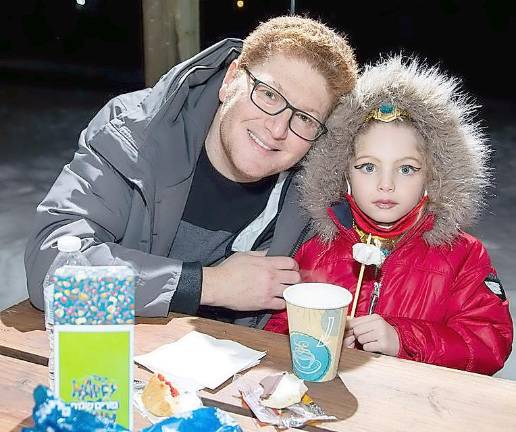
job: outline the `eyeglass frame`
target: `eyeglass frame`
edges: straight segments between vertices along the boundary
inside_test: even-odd
[[[326,125],[310,114],[293,106],[282,93],[270,85],[260,80],[253,75],[245,65],[242,68],[253,82],[253,87],[249,95],[249,97],[255,106],[263,112],[271,116],[275,116],[290,108],[291,112],[289,119],[288,123],[290,131],[303,140],[313,143],[323,135],[328,132]],[[254,101],[253,97],[256,87],[261,84],[269,88],[280,96],[285,101],[285,107],[274,113],[270,113],[261,107]],[[292,129],[291,124],[292,119],[296,113],[300,113],[315,121],[319,125],[318,134],[314,138],[308,139],[302,136]]]

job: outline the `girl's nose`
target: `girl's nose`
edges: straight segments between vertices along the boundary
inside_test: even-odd
[[[396,189],[395,188],[394,182],[391,176],[386,175],[382,176],[378,184],[378,190],[384,192],[392,192]]]

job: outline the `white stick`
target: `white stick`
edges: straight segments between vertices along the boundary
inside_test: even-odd
[[[362,283],[363,276],[365,268],[365,264],[363,262],[360,269],[360,270],[355,292],[354,297],[350,318],[354,318],[358,301],[359,296]],[[366,244],[370,244],[371,238],[371,234],[370,232]]]

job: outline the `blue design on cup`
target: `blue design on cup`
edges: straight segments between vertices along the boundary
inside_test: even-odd
[[[312,336],[297,332],[291,332],[290,335],[293,368],[295,375],[304,380],[309,381],[318,381],[325,375],[330,365],[331,359],[330,352],[326,345]]]

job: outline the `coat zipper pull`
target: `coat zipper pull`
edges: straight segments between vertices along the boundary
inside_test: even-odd
[[[369,307],[368,312],[369,315],[373,314],[375,310],[380,294],[381,282],[374,282],[374,286]]]

